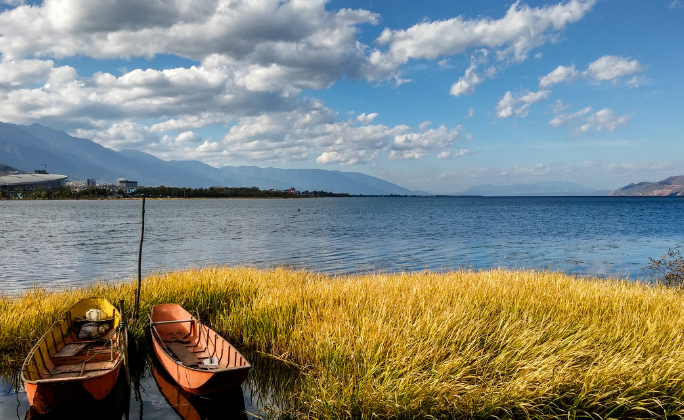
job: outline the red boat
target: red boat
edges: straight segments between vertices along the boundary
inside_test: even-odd
[[[23,364],[21,375],[29,402],[34,409],[40,413],[46,413],[58,407],[80,402],[84,404],[102,400],[109,395],[116,383],[125,357],[125,329],[119,332],[120,312],[104,298],[88,298],[80,301],[64,314],[62,318],[47,331],[29,353]]]
[[[184,389],[195,394],[207,394],[214,393],[238,386],[245,380],[251,365],[229,342],[201,322],[180,306],[175,304],[162,304],[153,306],[150,317],[150,327],[154,351],[158,359],[171,378]]]

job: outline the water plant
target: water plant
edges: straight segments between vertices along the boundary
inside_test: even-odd
[[[680,288],[684,287],[684,258],[679,249],[674,250],[670,249],[659,259],[649,258],[650,264],[643,269],[648,270],[652,281],[659,284],[669,287],[673,287]]]
[[[281,388],[279,399],[285,414],[300,418],[412,418],[416,417],[465,418],[671,417],[684,416],[684,296],[673,288],[624,280],[578,278],[555,272],[497,270],[329,276],[305,271],[215,267],[148,276],[143,282],[141,314],[145,314],[156,303],[175,302],[198,314],[218,332],[249,351],[286,364],[299,373],[297,381]],[[129,307],[133,296],[133,281],[114,284],[100,284],[61,292],[33,290],[16,297],[0,297],[0,352],[4,366],[17,365],[23,353],[58,314],[83,296],[100,295],[115,301],[124,297]],[[145,319],[131,323],[132,338],[145,341]]]

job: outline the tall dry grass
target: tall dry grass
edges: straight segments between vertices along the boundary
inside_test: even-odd
[[[303,377],[287,397],[289,413],[297,417],[321,418],[508,417],[556,418],[581,417],[609,418],[632,417],[681,417],[684,411],[684,296],[678,291],[619,280],[580,279],[553,272],[491,270],[476,272],[385,274],[332,277],[287,269],[212,268],[149,276],[144,281],[141,299],[143,315],[155,303],[174,302],[199,313],[227,338],[300,368]],[[59,313],[83,296],[100,295],[115,301],[125,297],[129,307],[133,294],[132,282],[114,285],[97,285],[58,294],[35,290],[16,298],[0,298],[0,353],[15,360]],[[144,320],[132,324],[133,336],[144,339]]]

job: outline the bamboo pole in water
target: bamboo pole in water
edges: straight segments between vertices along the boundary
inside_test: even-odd
[[[145,196],[142,197],[141,233],[139,249],[138,262],[138,280],[136,292],[135,297],[135,304],[133,316],[134,319],[137,319],[139,314],[140,297],[141,289],[141,264],[142,250],[144,235],[144,227],[145,205]]]
[[[125,313],[124,309],[124,301],[120,299],[119,303],[120,321],[120,327],[118,334],[119,346],[119,350],[122,355],[123,361],[127,384],[130,384],[130,378],[128,354],[128,343],[127,326],[127,322]]]

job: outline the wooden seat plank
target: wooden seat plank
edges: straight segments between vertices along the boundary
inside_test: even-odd
[[[172,343],[167,345],[167,348],[186,366],[195,366],[200,364],[200,360],[192,353],[181,343]]]
[[[72,343],[68,344],[58,352],[51,357],[71,357],[75,355],[86,347],[88,343]]]
[[[104,362],[86,363],[83,369],[84,372],[87,372],[103,370],[109,370],[114,367],[116,363],[111,361],[102,361]],[[82,367],[82,363],[77,363],[79,364],[74,364],[57,366],[51,373],[51,375],[55,375],[64,373],[69,372],[69,373],[73,372],[80,373]]]

